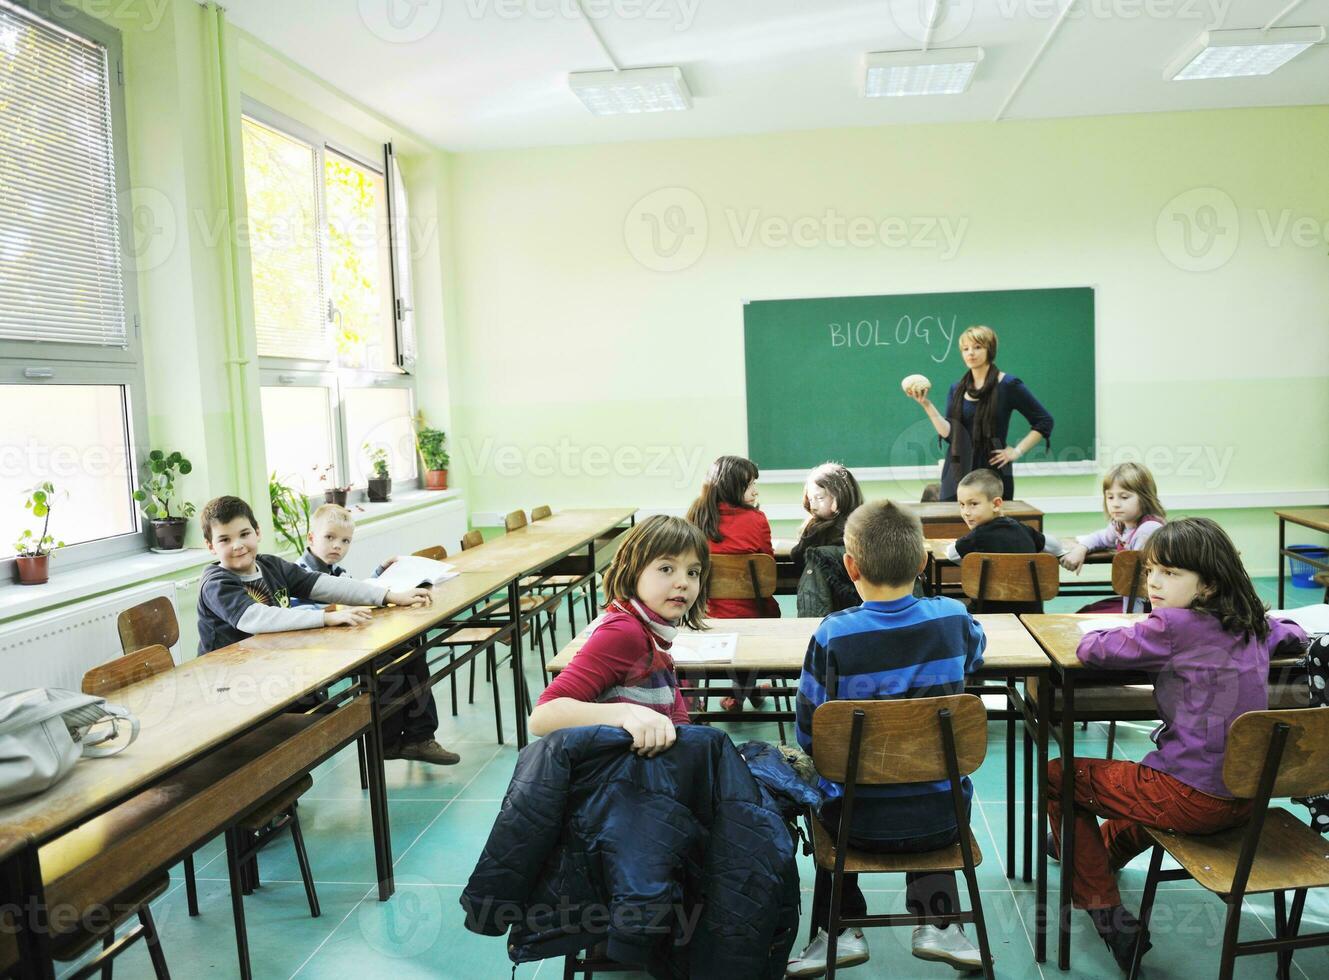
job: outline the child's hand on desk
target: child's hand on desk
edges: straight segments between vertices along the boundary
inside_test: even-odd
[[[659,754],[672,746],[676,739],[676,729],[670,718],[654,710],[636,705],[624,704],[625,714],[620,726],[633,737],[633,751],[643,757],[649,758]]]
[[[413,606],[428,605],[432,603],[432,594],[429,588],[419,587],[413,589],[392,591],[387,594],[386,602],[400,606]]]
[[[1082,544],[1076,543],[1069,548],[1059,559],[1061,565],[1066,569],[1075,573],[1079,572],[1087,556],[1088,551]]]
[[[384,571],[389,568],[399,560],[399,556],[390,556],[381,563],[380,567],[380,571]]]
[[[372,615],[368,609],[356,607],[358,608],[344,608],[333,610],[324,610],[324,626],[357,626],[367,623],[372,619]]]

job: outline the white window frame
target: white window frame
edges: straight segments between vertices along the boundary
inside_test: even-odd
[[[121,265],[127,341],[123,348],[52,342],[0,341],[0,384],[76,384],[124,386],[126,406],[126,451],[133,471],[128,476],[128,493],[135,489],[146,472],[148,446],[137,278],[125,260],[133,252],[132,207],[123,77],[123,47],[119,31],[59,0],[10,0],[59,29],[89,39],[106,49],[113,157],[115,169]],[[57,562],[64,568],[148,551],[147,525],[136,501],[130,500],[134,530],[58,549]],[[14,580],[15,557],[0,557],[0,587]],[[13,542],[2,542],[0,553],[7,552]],[[2,502],[5,507],[22,505],[18,500]],[[57,500],[56,507],[71,505],[68,500]]]
[[[409,392],[412,416],[417,410],[417,395],[414,374],[404,366],[382,371],[339,367],[335,359],[324,362],[259,355],[260,386],[326,387],[329,391],[334,444],[333,453],[339,481],[350,480],[360,448],[347,445],[347,424],[344,391],[353,388],[403,388]],[[360,166],[384,176],[387,189],[387,223],[390,234],[394,218],[391,174],[383,164],[367,160],[363,154],[310,126],[246,96],[242,96],[242,114],[258,123],[310,145],[315,152],[318,228],[321,256],[329,255],[327,228],[326,174],[325,153],[330,150]],[[398,249],[389,248],[391,259],[387,280],[380,285],[392,294],[397,365],[401,365],[403,340],[399,324],[401,309],[397,288]],[[415,476],[392,479],[392,492],[397,493],[417,488],[423,475],[418,458]],[[331,305],[330,295],[319,298],[325,310]],[[326,289],[330,289],[330,273],[322,276]],[[321,494],[309,494],[311,501],[320,500]]]

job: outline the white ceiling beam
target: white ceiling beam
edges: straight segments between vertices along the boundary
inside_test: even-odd
[[[1066,5],[1044,39],[1034,57],[1002,104],[994,117],[994,121],[1000,121],[1011,104],[1039,63],[1078,0],[1067,0]]]

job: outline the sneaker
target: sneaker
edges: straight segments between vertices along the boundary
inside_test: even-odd
[[[1121,970],[1128,974],[1132,966],[1137,943],[1140,947],[1141,957],[1152,948],[1149,931],[1124,907],[1119,906],[1112,908],[1099,908],[1087,910],[1096,930],[1105,943]]]
[[[461,761],[459,755],[446,749],[433,738],[421,741],[402,745],[393,751],[385,751],[385,758],[424,762],[442,766],[455,765]]]
[[[816,977],[826,973],[828,949],[828,935],[824,929],[819,929],[815,938],[795,957],[787,963],[786,977]],[[861,930],[847,930],[842,931],[838,939],[836,965],[837,970],[859,965],[869,960],[868,946]]]
[[[960,971],[977,971],[983,968],[981,953],[957,923],[943,929],[930,925],[921,925],[914,928],[912,938],[912,952],[915,957],[926,960],[944,962]]]
[[[769,684],[763,684],[754,689],[749,695],[749,699],[753,708],[759,710],[765,705],[770,688]]]
[[[741,708],[741,704],[739,700],[733,697],[723,697],[720,702],[721,708],[724,712],[731,713],[737,713]]]

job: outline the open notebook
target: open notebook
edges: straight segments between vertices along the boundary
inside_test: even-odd
[[[449,564],[432,559],[415,556],[407,556],[400,559],[374,580],[378,583],[389,586],[392,590],[399,590],[432,586],[456,577],[459,573]]]
[[[680,631],[674,641],[670,651],[675,664],[693,664],[715,662],[729,662],[733,660],[736,652],[738,635],[734,633],[701,633]]]

